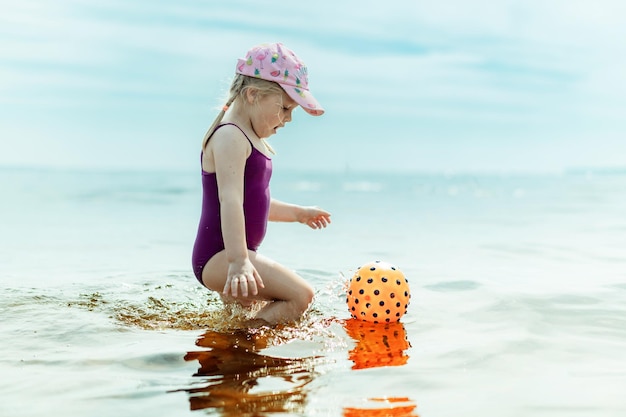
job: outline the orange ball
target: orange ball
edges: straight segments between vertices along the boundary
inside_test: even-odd
[[[366,264],[359,268],[350,280],[347,297],[348,310],[353,318],[375,323],[398,322],[406,312],[409,304],[410,292],[408,281],[400,270],[391,264],[380,261],[375,261]]]

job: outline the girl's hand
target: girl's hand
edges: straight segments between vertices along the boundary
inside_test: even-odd
[[[307,225],[313,229],[319,229],[327,227],[327,225],[331,223],[330,217],[331,215],[330,213],[317,207],[302,207],[298,214],[298,218],[297,218],[299,222]]]
[[[251,296],[256,296],[258,293],[258,288],[264,288],[263,282],[260,276],[248,258],[243,259],[245,260],[231,262],[229,263],[227,279],[224,286],[223,293],[224,296],[230,296],[237,298],[239,294],[244,298]]]

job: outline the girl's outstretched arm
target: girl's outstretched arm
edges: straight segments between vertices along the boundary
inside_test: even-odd
[[[297,222],[305,224],[314,229],[319,229],[327,227],[331,222],[330,218],[331,214],[324,210],[314,206],[302,206],[286,203],[278,200],[272,199],[270,205],[269,220],[277,222]]]

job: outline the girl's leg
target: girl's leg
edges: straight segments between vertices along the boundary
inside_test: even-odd
[[[249,251],[249,258],[261,277],[265,286],[264,288],[258,288],[259,292],[256,297],[248,297],[251,299],[272,301],[257,313],[256,317],[273,324],[295,320],[301,317],[312,301],[314,294],[313,288],[302,278],[295,273],[276,262],[253,251]],[[224,250],[211,258],[204,267],[202,277],[205,286],[213,290],[221,293],[225,284],[228,270],[228,263]],[[245,304],[248,299],[239,299]]]

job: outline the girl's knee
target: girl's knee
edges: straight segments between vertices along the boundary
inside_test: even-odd
[[[296,302],[299,309],[302,313],[306,311],[312,303],[314,296],[314,290],[309,284],[305,284],[298,293],[298,296]]]

